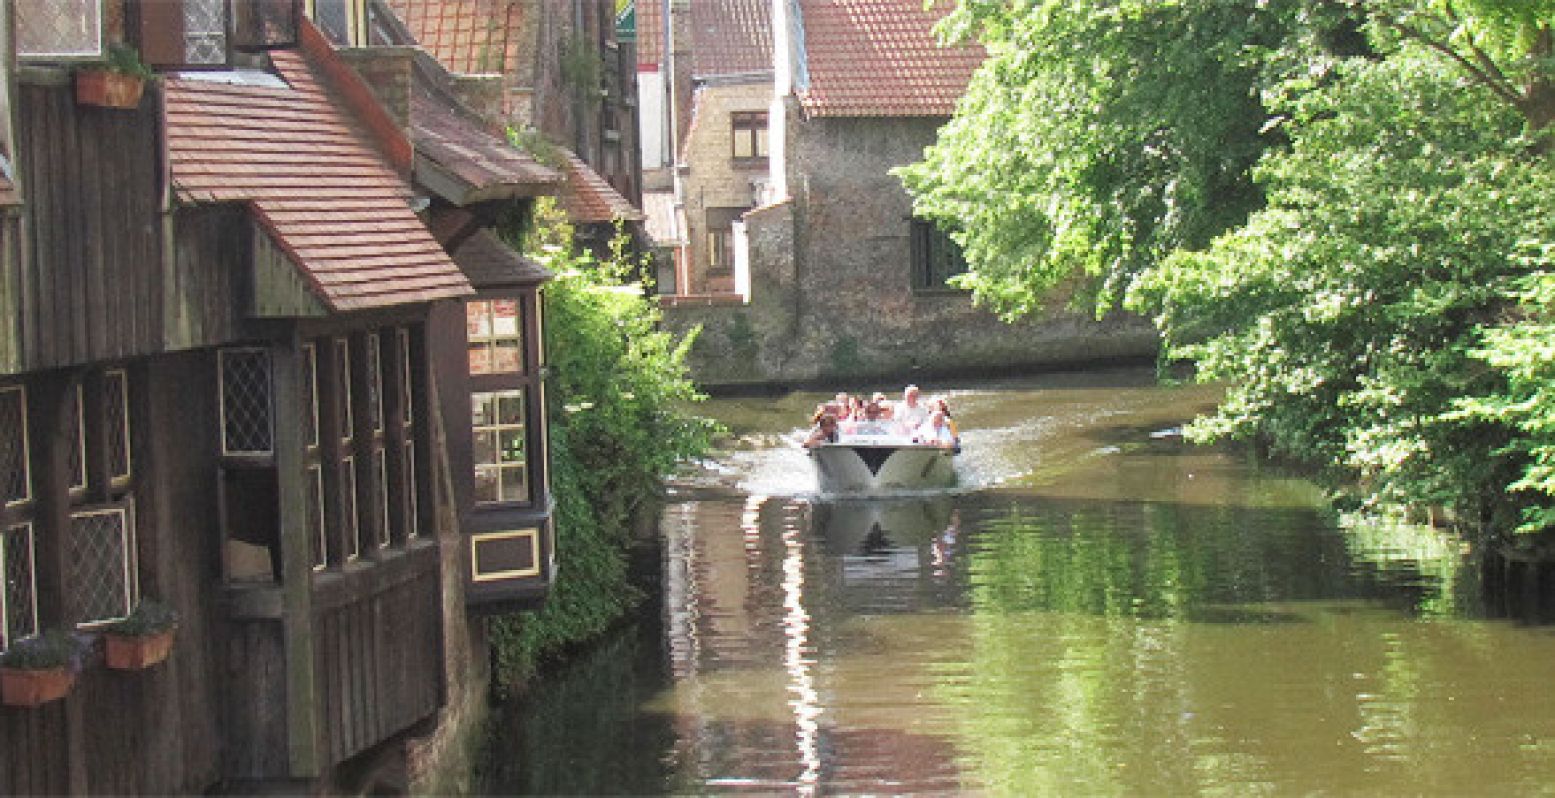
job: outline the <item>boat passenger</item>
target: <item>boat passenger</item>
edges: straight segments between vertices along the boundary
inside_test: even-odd
[[[946,415],[941,411],[936,410],[930,414],[928,419],[917,431],[914,436],[915,443],[929,444],[946,448],[953,448],[956,444],[955,438],[949,426]]]
[[[892,408],[889,400],[885,393],[876,391],[873,395],[871,401],[877,405],[880,409],[882,419],[889,422],[892,418]]]
[[[838,417],[830,413],[818,414],[815,426],[802,445],[807,448],[814,448],[829,443],[837,443],[839,435]]]
[[[946,422],[957,445],[959,446],[959,433],[957,425],[949,409],[947,400],[942,397],[938,397],[932,401],[931,405],[932,409],[943,412],[946,418]]]
[[[884,418],[884,412],[882,406],[873,400],[863,406],[862,418],[854,423],[844,431],[847,435],[876,437],[889,435],[893,434],[892,426],[888,420]]]
[[[930,409],[926,403],[920,401],[920,389],[915,385],[909,385],[904,389],[902,401],[894,408],[892,416],[902,434],[911,436],[929,417]]]

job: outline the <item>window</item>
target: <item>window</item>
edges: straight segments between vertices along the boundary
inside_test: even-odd
[[[261,348],[224,349],[219,353],[222,441],[224,455],[270,455],[273,451],[273,440],[270,401],[271,389],[269,353]]]
[[[0,507],[26,503],[32,498],[29,458],[30,453],[28,435],[26,394],[22,386],[0,387]]]
[[[530,500],[528,470],[525,395],[522,390],[477,392],[472,395],[475,475],[475,501],[480,502],[526,502]]]
[[[365,29],[365,0],[311,0],[310,4],[314,21],[322,33],[334,44],[345,47],[358,46],[366,43],[357,41],[358,34]]]
[[[80,59],[100,57],[103,53],[102,0],[50,0],[46,2],[15,2],[15,45],[18,56],[25,59]]]
[[[731,115],[732,139],[732,156],[736,161],[759,162],[765,163],[768,153],[768,114],[764,112],[736,112]]]
[[[72,512],[69,540],[69,576],[75,615],[81,625],[89,625],[122,618],[129,614],[138,592],[137,574],[132,516],[127,506]]]
[[[344,338],[337,338],[335,342],[337,371],[336,378],[338,410],[339,415],[341,440],[347,447],[351,444],[354,433],[354,420],[352,396],[352,386],[349,341]]]
[[[329,546],[325,518],[325,492],[320,447],[320,397],[318,385],[318,347],[312,343],[305,343],[300,349],[300,361],[303,408],[305,480],[305,513],[314,570],[321,570],[327,567]]]
[[[128,377],[126,371],[119,369],[106,372],[103,382],[106,443],[108,458],[110,480],[115,483],[127,481],[132,474],[133,469],[131,445]]]
[[[0,587],[0,650],[7,648],[14,641],[36,634],[38,630],[33,534],[31,523],[22,523],[0,531]]]
[[[967,265],[959,245],[945,232],[930,221],[913,219],[911,223],[910,240],[912,266],[912,286],[914,290],[930,291],[937,290],[958,290],[947,282],[950,278],[967,272]]]
[[[305,509],[310,538],[313,542],[313,567],[315,571],[322,570],[328,566],[328,544],[324,511],[324,492],[322,468],[316,461],[306,467],[306,486]]]
[[[395,335],[397,351],[396,358],[400,363],[399,386],[403,423],[401,433],[402,459],[399,465],[400,482],[399,486],[404,497],[402,534],[409,540],[420,536],[418,481],[416,468],[414,410],[414,378],[411,334],[409,328],[398,328]]]
[[[341,458],[339,466],[341,493],[341,518],[347,529],[347,542],[350,548],[346,559],[353,560],[359,558],[362,552],[361,529],[358,511],[355,457],[347,455]]]
[[[370,426],[374,432],[381,433],[384,428],[383,379],[381,365],[380,337],[377,333],[370,333],[366,337],[367,398]]]
[[[522,372],[524,368],[520,313],[517,299],[500,299],[485,301],[471,301],[467,303],[467,333],[471,375],[507,374]]]
[[[226,33],[226,0],[183,0],[183,62],[189,65],[225,65],[228,59]]]
[[[70,476],[69,489],[73,492],[83,491],[87,488],[85,417],[82,385],[77,384],[70,393],[65,414],[70,421],[68,452],[68,466],[67,471]]]
[[[709,272],[724,273],[731,271],[734,266],[734,244],[733,225],[749,209],[745,208],[712,208],[706,212],[707,248],[707,267]]]
[[[233,5],[233,46],[243,49],[268,49],[292,46],[297,42],[298,30],[298,3],[294,0],[237,0]]]

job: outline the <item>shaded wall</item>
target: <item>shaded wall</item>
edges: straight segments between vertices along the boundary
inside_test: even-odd
[[[666,307],[666,325],[681,332],[701,323],[703,332],[691,355],[694,377],[707,385],[856,381],[869,378],[1035,371],[1155,356],[1156,335],[1146,320],[1118,315],[1101,323],[1059,305],[1013,326],[972,305],[968,294],[958,291],[915,291],[911,285],[910,197],[890,169],[919,160],[943,119],[801,119],[793,112],[787,136],[790,202],[748,214],[753,280],[752,302],[746,306]]]

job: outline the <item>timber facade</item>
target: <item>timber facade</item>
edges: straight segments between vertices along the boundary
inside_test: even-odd
[[[67,669],[75,680],[61,699],[0,704],[0,794],[187,793],[220,789],[402,789],[408,745],[440,727],[451,708],[480,697],[485,612],[539,605],[555,574],[540,330],[545,274],[481,231],[500,209],[555,191],[562,179],[511,148],[471,114],[454,133],[480,139],[507,167],[479,175],[480,196],[430,188],[419,164],[448,154],[408,127],[410,108],[386,109],[340,49],[372,50],[372,16],[366,0],[98,0],[0,6],[0,111],[0,667],[52,631],[69,632],[82,647]],[[109,669],[104,656],[106,632],[150,599],[172,606],[179,618],[168,658],[142,670]],[[82,83],[113,49],[159,68],[134,99],[90,97]],[[400,781],[376,781],[362,763],[383,761]]]

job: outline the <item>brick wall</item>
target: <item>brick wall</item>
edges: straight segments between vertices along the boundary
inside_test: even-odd
[[[709,256],[707,249],[707,210],[715,208],[750,208],[753,204],[752,180],[766,180],[767,168],[737,165],[732,157],[731,115],[736,112],[764,112],[768,110],[772,94],[772,82],[768,79],[749,83],[706,85],[698,89],[695,106],[695,119],[687,135],[682,156],[689,169],[684,172],[685,204],[691,259],[689,293],[703,293],[711,289],[707,279]]]

